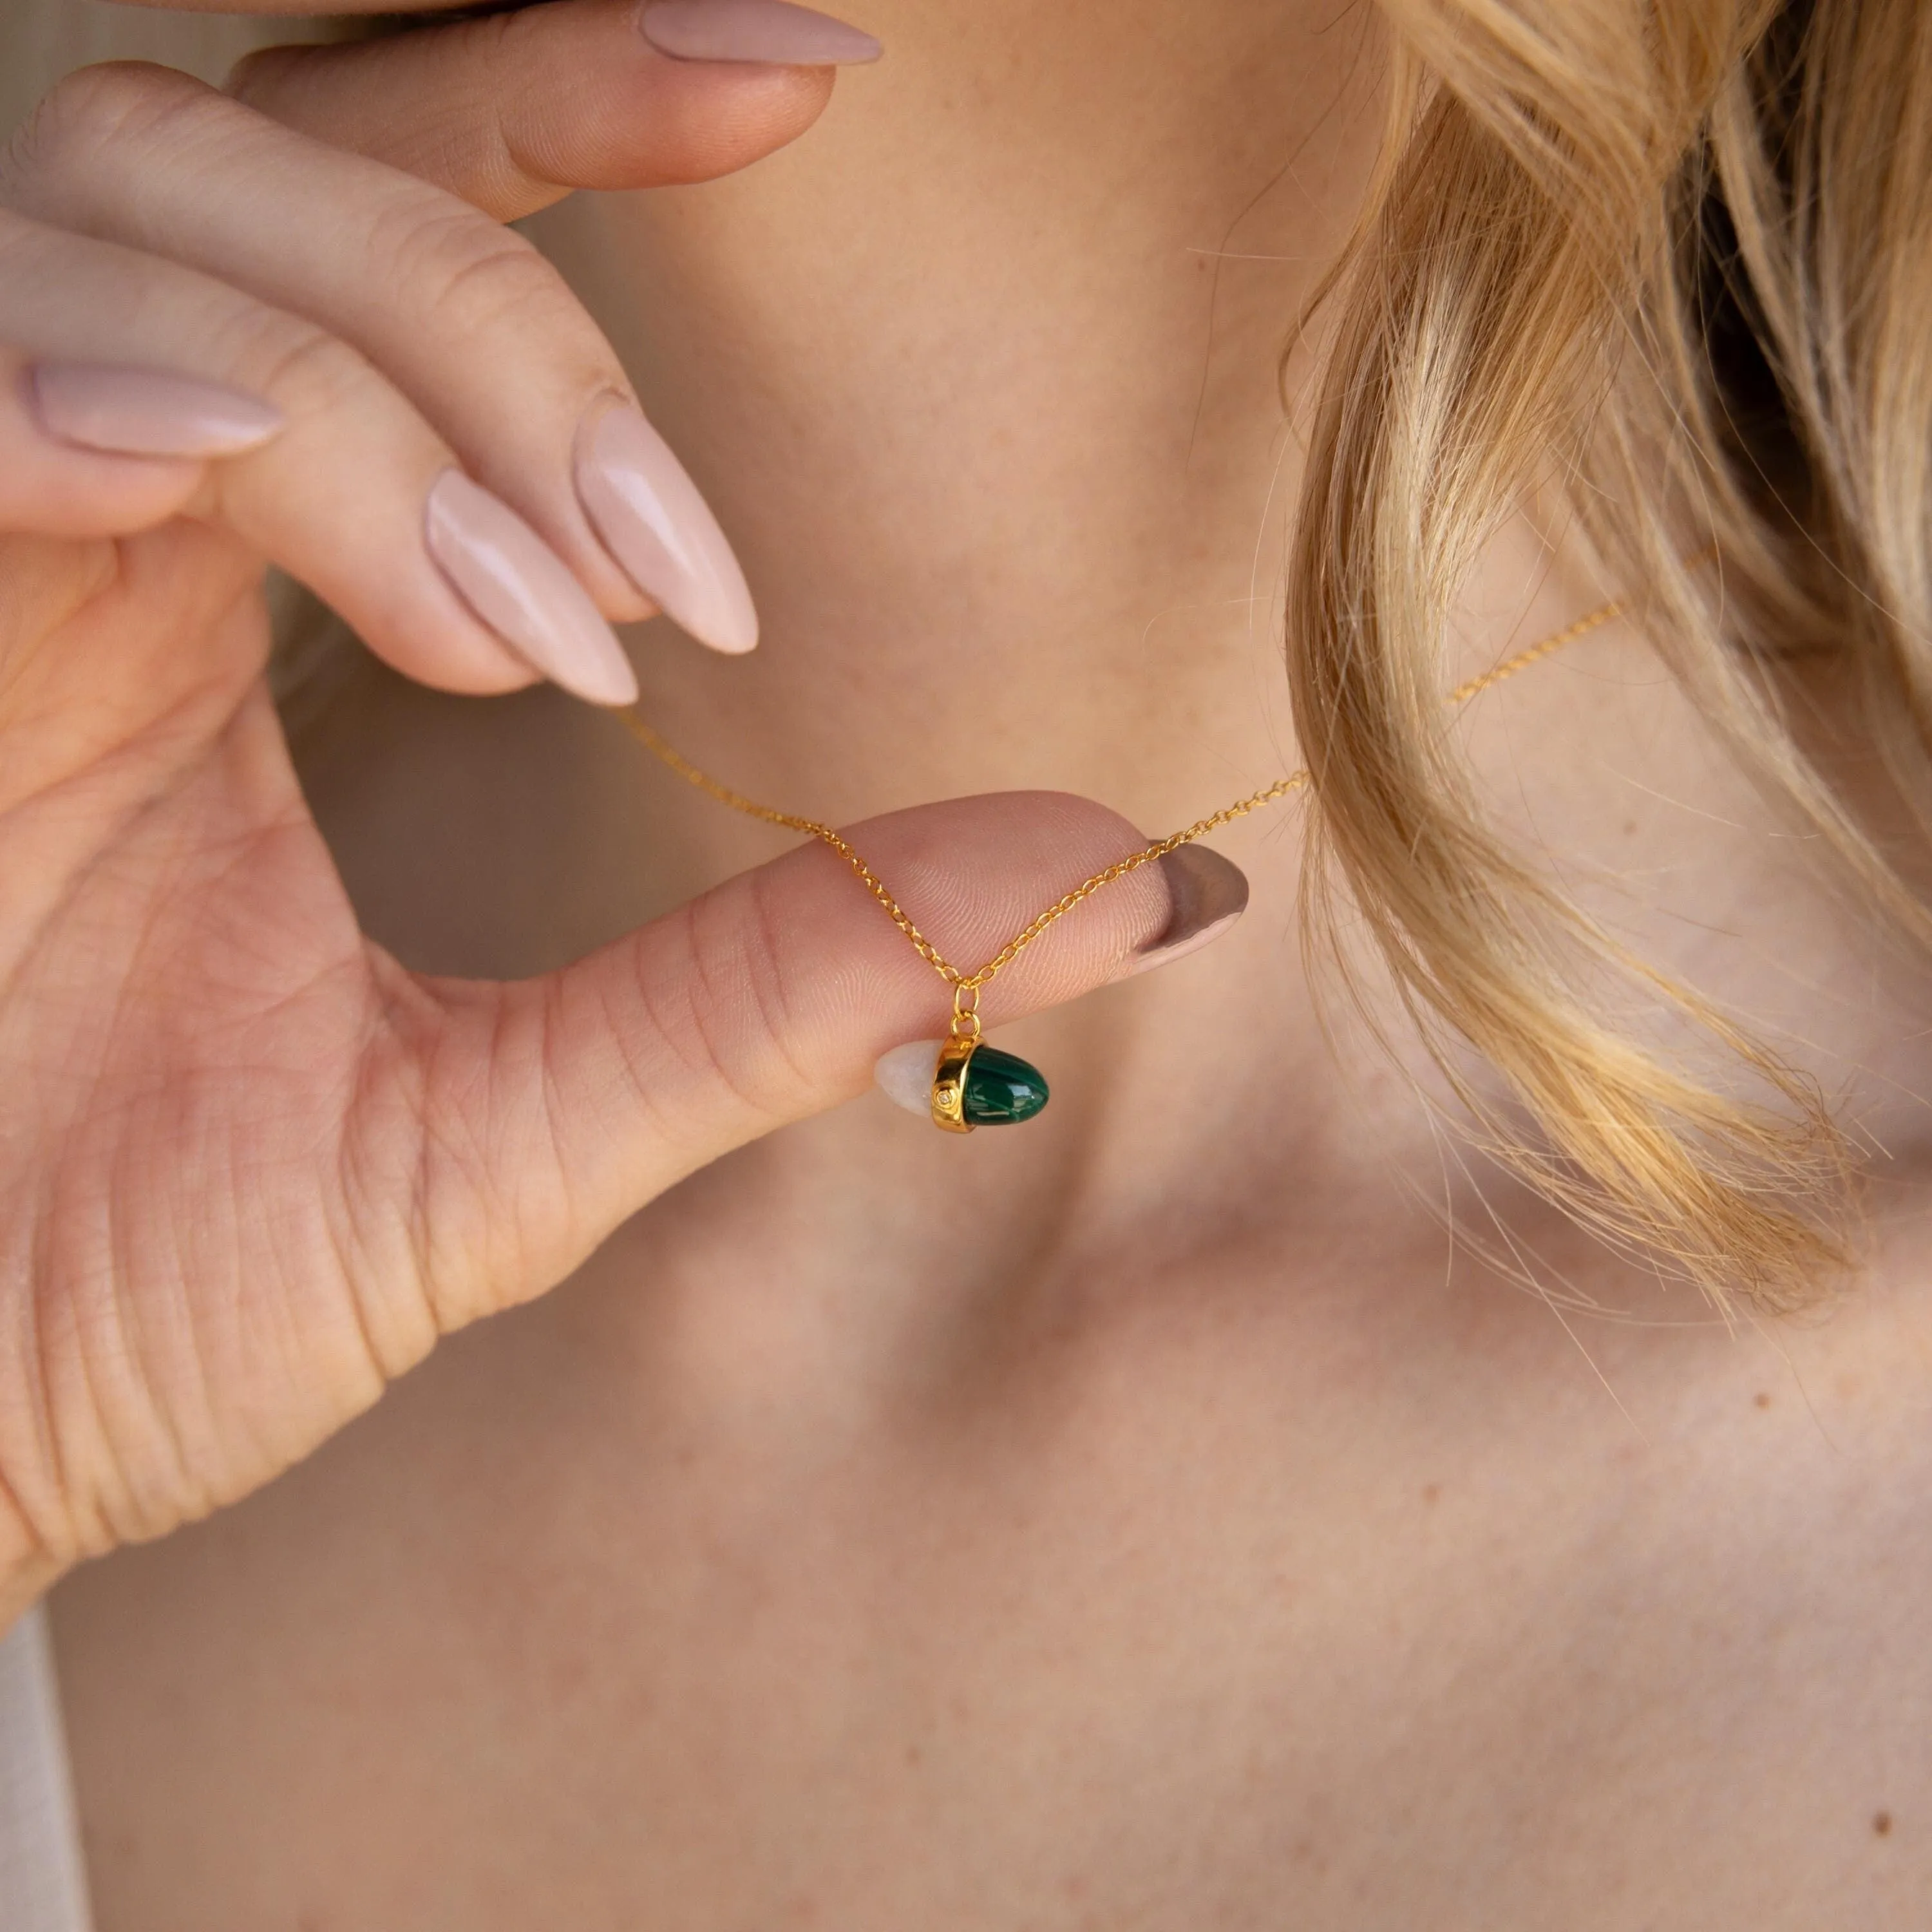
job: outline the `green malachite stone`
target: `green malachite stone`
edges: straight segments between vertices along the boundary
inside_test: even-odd
[[[962,1099],[962,1111],[965,1120],[974,1126],[1019,1123],[1035,1116],[1044,1108],[1049,1098],[1048,1086],[1037,1069],[1018,1057],[983,1043],[974,1052],[968,1065]]]

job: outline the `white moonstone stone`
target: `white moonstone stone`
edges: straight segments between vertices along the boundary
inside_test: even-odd
[[[916,1041],[891,1049],[877,1062],[874,1078],[878,1088],[896,1104],[911,1113],[930,1118],[931,1094],[940,1041]]]

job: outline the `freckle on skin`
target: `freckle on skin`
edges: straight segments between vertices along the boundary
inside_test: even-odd
[[[1759,1392],[1754,1398],[1755,1406],[1761,1410],[1771,1407],[1772,1398],[1770,1394],[1766,1392]]]
[[[1424,1486],[1422,1495],[1424,1503],[1432,1505],[1440,1499],[1441,1486],[1436,1484],[1431,1484]]]
[[[1892,1830],[1893,1820],[1888,1811],[1881,1810],[1874,1814],[1872,1821],[1872,1828],[1874,1834],[1881,1837],[1888,1835]]]

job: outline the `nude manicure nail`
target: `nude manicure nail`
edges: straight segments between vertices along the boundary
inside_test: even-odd
[[[1206,847],[1189,844],[1165,854],[1158,862],[1168,885],[1171,909],[1168,922],[1161,932],[1142,947],[1112,976],[1117,981],[1165,966],[1202,949],[1223,934],[1239,919],[1249,900],[1250,886],[1246,875],[1232,862]]]
[[[874,38],[826,15],[782,0],[651,0],[640,13],[639,27],[645,38],[660,52],[682,60],[817,66],[865,64],[878,60],[884,50]]]
[[[34,416],[46,433],[59,441],[106,454],[201,460],[242,454],[266,442],[286,425],[282,411],[257,398],[212,382],[158,370],[81,363],[42,362],[28,370],[24,388]]]
[[[752,650],[758,640],[758,620],[741,568],[714,515],[673,452],[640,412],[628,404],[616,404],[589,419],[580,439],[576,476],[580,500],[607,548],[640,589],[695,639],[720,652],[737,654]]]
[[[570,571],[535,532],[506,505],[459,472],[451,469],[438,478],[427,500],[424,535],[429,554],[472,611],[533,668],[570,693],[597,705],[617,706],[634,703],[639,694],[634,674],[614,633]]]

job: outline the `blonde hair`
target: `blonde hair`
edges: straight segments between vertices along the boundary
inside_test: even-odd
[[[1790,668],[1828,647],[1838,692],[1921,832],[1932,696],[1932,14],[1907,0],[1382,0],[1394,32],[1389,136],[1355,232],[1310,311],[1324,352],[1308,406],[1309,462],[1290,574],[1287,650],[1298,731],[1315,780],[1306,934],[1332,936],[1342,897],[1377,942],[1402,998],[1498,1156],[1604,1238],[1669,1262],[1718,1295],[1780,1311],[1813,1300],[1839,1268],[1850,1153],[1815,1085],[1714,1010],[1622,950],[1487,824],[1443,715],[1444,623],[1465,576],[1496,526],[1548,475],[1574,478],[1574,512],[1610,584],[1642,588],[1633,614],[1736,753],[1916,938],[1932,944],[1926,903],[1833,787],[1793,699]],[[101,9],[119,44],[64,46],[48,24],[78,9],[10,8],[16,53],[0,72],[34,92],[80,58],[160,50],[128,42],[164,28],[212,75],[262,31]],[[1619,978],[1686,1016],[1732,1071],[1699,1066],[1604,1017]],[[1474,1047],[1504,1078],[1520,1106],[1492,1103],[1460,1072],[1460,1042]],[[1690,560],[1715,545],[1725,595]]]
[[[1747,764],[1918,940],[1932,940],[1925,903],[1828,780],[1793,674],[1828,646],[1835,692],[1922,832],[1932,673],[1932,14],[1916,1],[1384,0],[1396,32],[1390,139],[1355,236],[1318,298],[1325,340],[1290,584],[1287,645],[1297,724],[1318,800],[1309,930],[1331,930],[1338,883],[1372,934],[1404,999],[1496,1150],[1542,1192],[1610,1240],[1665,1258],[1715,1294],[1784,1311],[1815,1300],[1839,1268],[1849,1151],[1815,1085],[1686,990],[1664,986],[1522,862],[1486,824],[1442,714],[1444,620],[1478,550],[1542,476],[1558,474],[1610,582],[1642,587],[1635,614],[1700,706]],[[1710,1081],[1601,1017],[1616,978],[1658,992],[1746,1077]],[[1456,1070],[1458,1036],[1501,1071],[1528,1120],[1484,1100]],[[1710,544],[1721,562],[1722,598],[1688,554]]]

